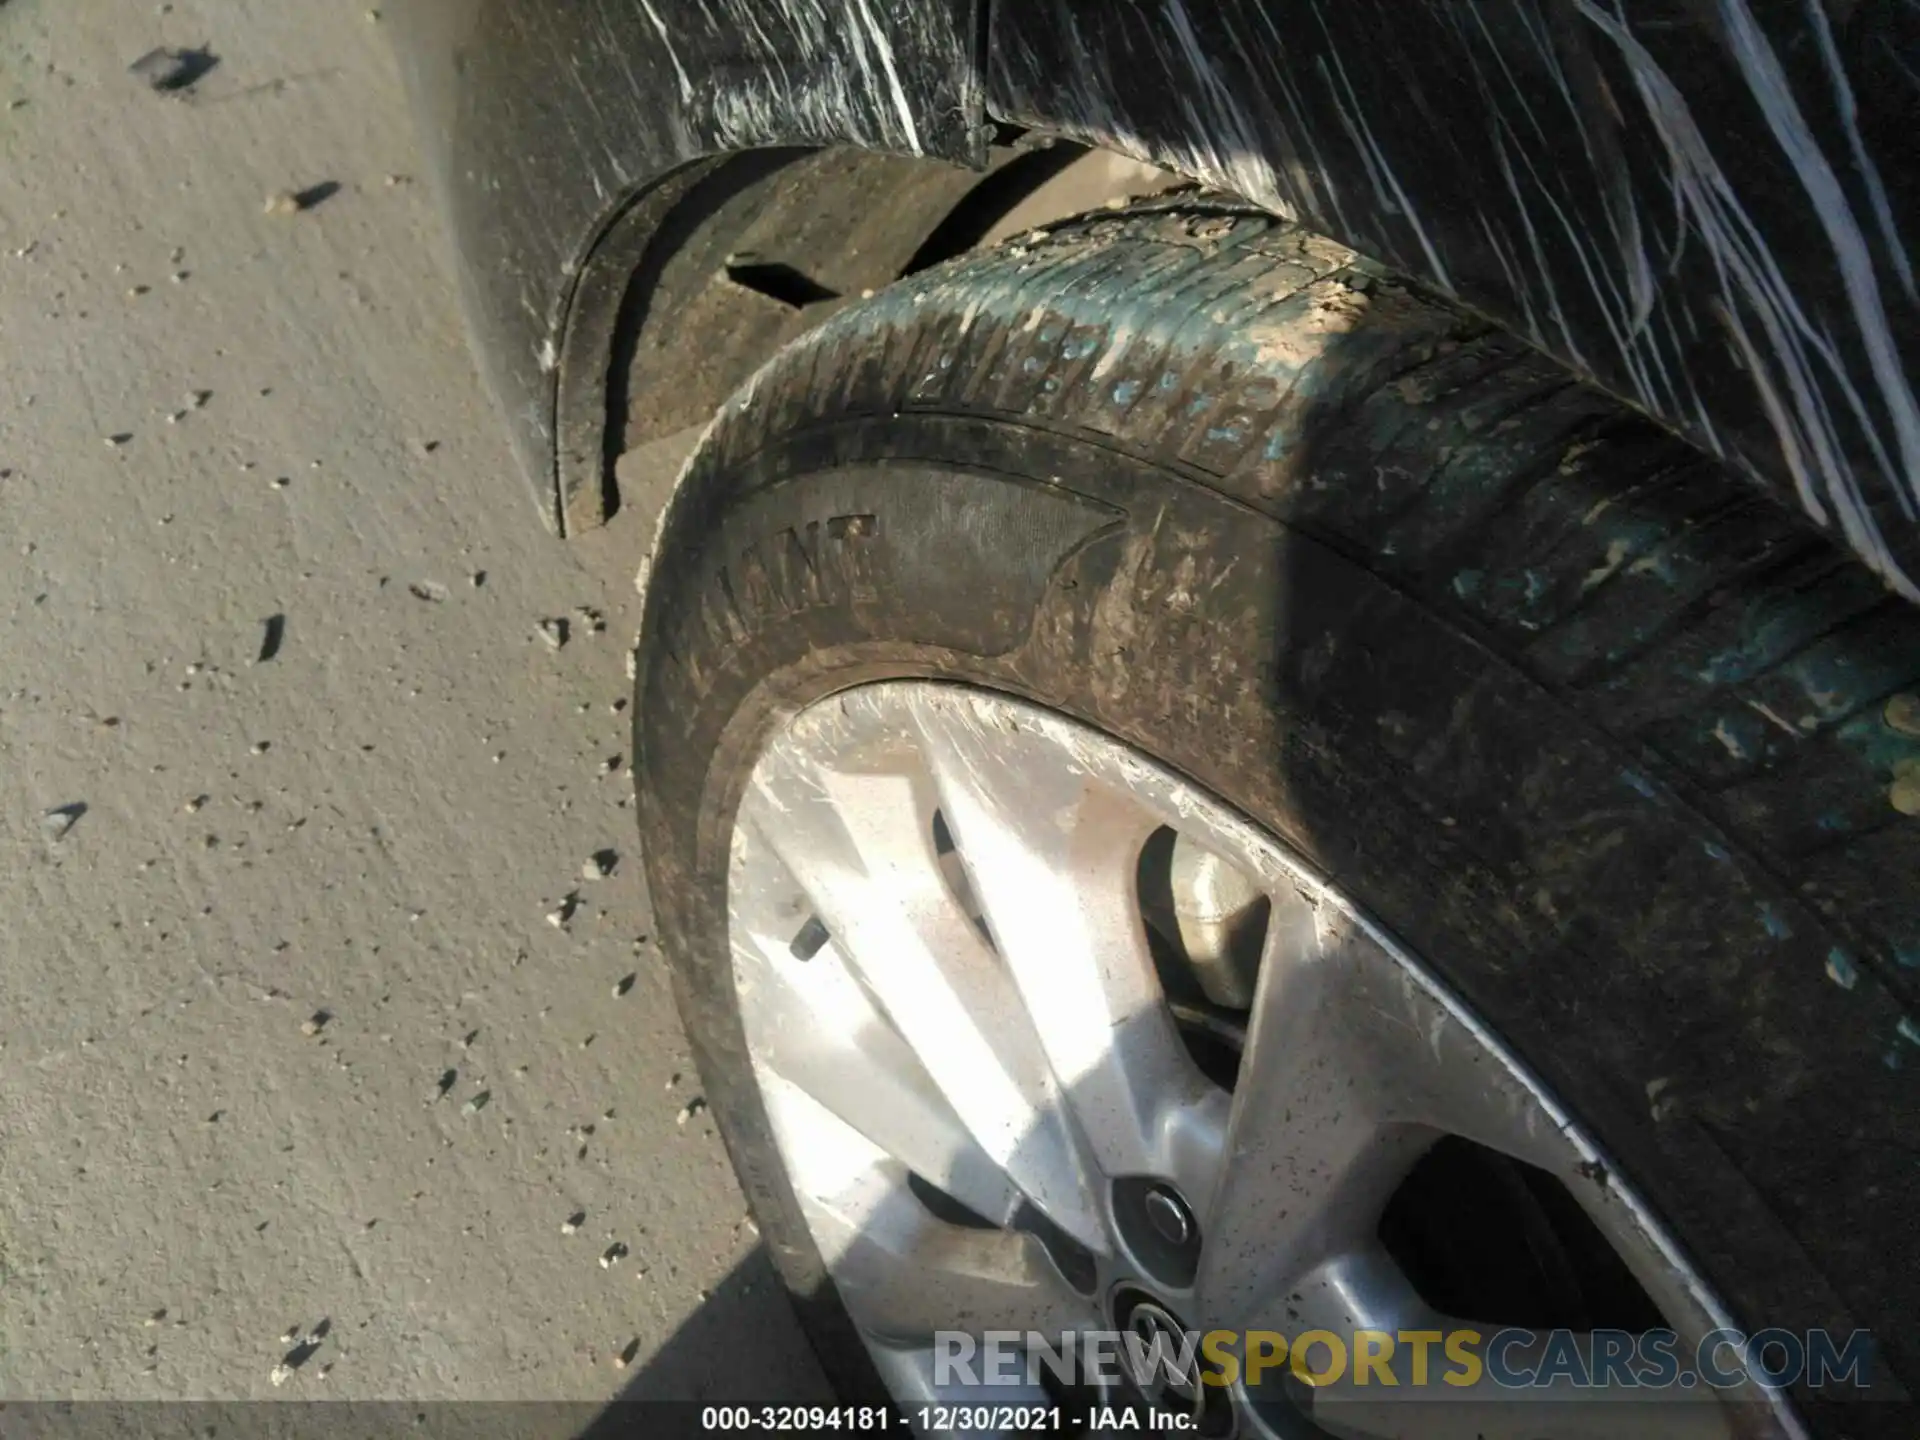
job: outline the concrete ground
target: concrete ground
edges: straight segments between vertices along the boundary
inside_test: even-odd
[[[632,521],[566,546],[542,531],[471,364],[385,37],[361,5],[235,0],[11,0],[0,17],[0,610],[0,1398],[604,1398],[628,1387],[664,1349],[675,1367],[639,1387],[653,1395],[819,1399],[820,1384],[746,1219],[673,1014],[632,844],[623,705],[639,543]],[[126,67],[159,44],[209,46],[219,62],[185,97],[155,94]],[[266,197],[329,181],[340,188],[304,214],[265,214]],[[558,650],[540,632],[554,618],[572,632]]]

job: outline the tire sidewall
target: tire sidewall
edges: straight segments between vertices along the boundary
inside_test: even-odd
[[[787,1182],[750,1070],[732,978],[726,929],[727,841],[742,788],[763,742],[798,709],[862,682],[917,677],[986,686],[1053,708],[1133,745],[1274,833],[1424,957],[1601,1138],[1723,1291],[1770,1324],[1816,1325],[1831,1311],[1823,1277],[1793,1260],[1777,1221],[1701,1125],[1649,1118],[1643,1077],[1673,1068],[1672,1047],[1693,1027],[1737,1037],[1746,1020],[1730,1002],[1712,1016],[1714,956],[1715,886],[1696,887],[1689,913],[1662,906],[1661,867],[1703,844],[1704,823],[1674,799],[1622,782],[1616,747],[1503,661],[1354,563],[1177,474],[1107,446],[987,421],[851,421],[767,451],[726,479],[735,495],[698,554],[662,578],[666,644],[645,670],[635,713],[640,810],[652,894],[698,1060],[734,1162],[779,1267],[801,1300],[836,1382],[858,1394],[873,1385]],[[961,483],[1025,518],[1043,494],[1085,519],[1033,545],[969,551],[969,564],[897,584],[896,564],[925,565],[930,491]],[[845,583],[749,604],[741,560],[814,523],[823,536],[851,513],[867,518]],[[1743,874],[1718,886],[1746,904],[1765,878]],[[1661,960],[1684,952],[1694,979],[1674,985]],[[967,455],[965,468],[925,457]]]

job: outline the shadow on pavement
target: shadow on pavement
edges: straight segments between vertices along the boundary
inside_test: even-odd
[[[764,1247],[743,1259],[655,1354],[641,1362],[627,1386],[579,1434],[581,1440],[606,1440],[612,1436],[693,1434],[701,1431],[700,1408],[709,1405],[831,1405],[835,1397],[802,1333],[789,1298]]]

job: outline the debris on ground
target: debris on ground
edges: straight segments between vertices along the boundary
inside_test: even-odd
[[[606,622],[602,613],[591,606],[577,606],[574,613],[587,633],[596,634],[604,632],[606,628]]]
[[[264,663],[270,661],[276,657],[282,645],[285,629],[285,615],[277,613],[268,617],[262,622],[263,630],[261,645],[255,663]]]
[[[318,1350],[322,1341],[331,1329],[330,1321],[323,1319],[302,1339],[297,1327],[282,1336],[282,1343],[293,1343],[293,1347],[274,1368],[270,1375],[271,1383],[276,1387],[283,1386]]]
[[[268,196],[263,205],[263,213],[272,216],[285,216],[301,213],[312,209],[339,191],[339,182],[324,181],[300,190],[284,190]]]
[[[0,504],[20,590],[0,727],[40,737],[40,765],[21,767],[11,818],[22,964],[52,973],[54,1067],[14,1054],[14,1180],[65,1194],[77,1277],[28,1303],[63,1340],[0,1362],[26,1392],[57,1390],[92,1335],[103,1375],[210,1373],[257,1398],[261,1380],[287,1401],[356,1400],[422,1368],[471,1377],[492,1343],[474,1329],[419,1341],[406,1308],[467,1277],[487,1232],[566,1264],[528,1271],[531,1301],[499,1317],[507,1345],[563,1357],[593,1343],[610,1393],[647,1368],[604,1374],[633,1335],[650,1357],[694,1286],[717,1278],[734,1256],[708,1251],[710,1221],[735,1203],[707,1117],[669,1137],[646,1086],[681,1066],[680,1102],[699,1089],[653,953],[620,955],[640,918],[640,851],[608,820],[620,791],[594,776],[634,713],[615,658],[633,639],[618,546],[545,578],[529,571],[519,516],[403,503],[392,474],[499,468],[508,452],[492,431],[466,349],[443,325],[367,324],[365,310],[440,317],[441,265],[417,244],[431,177],[382,174],[407,145],[354,149],[368,128],[404,139],[393,66],[348,64],[381,27],[337,33],[365,4],[254,27],[244,45],[218,26],[224,8],[153,2],[112,22],[86,3],[40,7],[0,88],[0,122],[39,126],[9,179],[24,198],[0,242],[1,320],[26,362],[0,459]],[[101,326],[114,333],[117,381],[94,400],[27,371]],[[596,1297],[564,1290],[627,1227],[662,1266]],[[71,1072],[84,1063],[125,1069],[106,1129],[75,1149]],[[76,577],[111,567],[134,537],[152,551],[109,587],[133,620],[106,633]],[[99,173],[97,145],[178,123],[160,159]],[[604,1195],[633,1160],[644,1174],[641,1213],[614,1215]],[[379,406],[331,359],[364,351],[364,370],[396,388]],[[595,1120],[636,1079],[603,1137],[555,1138],[581,1110]],[[562,899],[553,886],[580,897],[557,941],[528,926]],[[203,44],[219,48],[216,69],[191,85],[175,63]],[[310,1357],[289,1355],[332,1308],[342,1321]],[[514,1103],[482,1124],[493,1074],[514,1085]],[[586,1218],[559,1253],[538,1250],[576,1206]],[[171,1233],[202,1237],[156,1269],[151,1251]],[[528,630],[545,616],[566,626],[557,655]],[[582,868],[603,845],[619,854],[610,877],[589,879]],[[612,1016],[594,1014],[593,984],[626,989]],[[576,1049],[597,1018],[622,1041]],[[281,92],[247,89],[276,75],[315,78]],[[249,162],[226,171],[199,162],[238,149]],[[329,178],[341,188],[315,204],[302,191]],[[269,1081],[282,1088],[265,1111],[250,1096]],[[167,1168],[182,1147],[210,1161]],[[261,213],[284,190],[292,213]]]
[[[614,1368],[623,1370],[631,1365],[637,1356],[640,1346],[640,1340],[636,1337],[629,1342],[613,1359]]]
[[[462,1107],[463,1113],[469,1115],[475,1114],[484,1109],[490,1102],[491,1097],[490,1090],[483,1089],[467,1100]]]
[[[41,823],[43,833],[50,842],[57,844],[65,840],[79,820],[87,812],[88,806],[83,802],[74,802],[45,811]]]
[[[706,1109],[706,1103],[703,1097],[695,1096],[684,1105],[676,1117],[676,1124],[683,1127],[692,1119]]]
[[[542,639],[548,646],[556,651],[565,646],[569,638],[569,624],[564,618],[549,618],[539,621],[538,631]]]
[[[637,979],[637,973],[630,973],[615,983],[612,989],[612,993],[615,998],[623,997],[631,991]]]
[[[547,923],[556,928],[563,928],[572,918],[580,903],[579,891],[569,891],[555,908],[549,911],[546,916]]]
[[[590,880],[611,876],[618,864],[618,853],[611,848],[595,851],[582,866],[582,877]]]
[[[586,1216],[585,1211],[576,1211],[563,1221],[561,1228],[561,1234],[569,1236],[575,1234],[585,1222]]]
[[[178,49],[167,47],[157,47],[142,55],[129,66],[129,72],[158,93],[177,93],[187,90],[218,64],[218,59],[206,49]]]
[[[601,1268],[605,1269],[610,1268],[630,1253],[629,1249],[623,1242],[615,1241],[604,1251],[599,1260]]]

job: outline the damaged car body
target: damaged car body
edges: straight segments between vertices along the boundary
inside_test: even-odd
[[[1599,5],[1570,0],[1289,7],[1246,0],[1207,6],[1056,0],[987,13],[969,0],[887,6],[868,0],[552,5],[418,0],[402,11],[408,76],[458,240],[464,294],[490,380],[511,418],[519,458],[543,485],[558,466],[556,522],[574,491],[599,488],[583,458],[560,459],[555,371],[607,366],[603,331],[569,342],[570,305],[610,263],[624,280],[690,185],[685,175],[647,206],[648,193],[699,160],[771,147],[842,146],[984,167],[996,122],[1107,146],[1268,206],[1493,316],[1563,363],[1797,502],[1910,598],[1915,592],[1920,414],[1912,383],[1920,304],[1910,250],[1919,159],[1911,133],[1920,17],[1896,0],[1786,6]]]
[[[516,0],[411,0],[397,11],[400,56],[443,207],[475,351],[547,524],[570,536],[638,506],[659,537],[645,561],[633,752],[648,873],[689,1030],[750,1202],[841,1386],[931,1403],[927,1334],[1009,1320],[1241,1330],[1288,1315],[1391,1333],[1483,1320],[1551,1332],[1872,1334],[1882,1386],[1920,1379],[1920,1351],[1895,1321],[1920,1309],[1912,1079],[1920,1064],[1920,281],[1920,8],[1902,0]],[[1905,1415],[1754,1364],[1720,1398],[1618,1431],[1573,1404],[1474,1414],[1462,1434],[1898,1435]],[[1241,1380],[1226,1398],[1136,1387],[1127,1402],[1186,1409],[1219,1434],[1428,1434],[1354,1393],[1261,1393]],[[631,485],[621,458],[699,436],[684,469]]]

